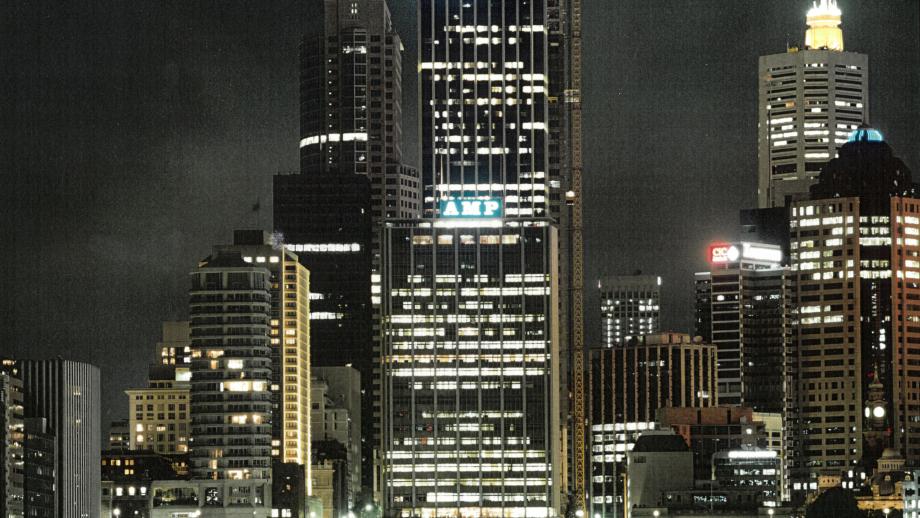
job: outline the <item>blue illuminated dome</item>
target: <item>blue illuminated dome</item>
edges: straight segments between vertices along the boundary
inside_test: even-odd
[[[848,142],[866,141],[867,142],[884,142],[883,136],[879,130],[866,127],[861,127],[849,134]]]

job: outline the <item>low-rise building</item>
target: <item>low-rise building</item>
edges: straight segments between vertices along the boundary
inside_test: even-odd
[[[154,481],[148,492],[148,504],[151,518],[271,518],[272,512],[271,496],[272,492],[272,480],[264,479],[236,480],[198,480]]]

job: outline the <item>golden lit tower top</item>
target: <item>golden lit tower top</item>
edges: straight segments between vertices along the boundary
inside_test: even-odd
[[[807,28],[805,40],[805,47],[809,49],[826,49],[838,51],[844,51],[842,30],[839,26],[841,22],[842,13],[837,4],[837,0],[816,0],[807,14]]]

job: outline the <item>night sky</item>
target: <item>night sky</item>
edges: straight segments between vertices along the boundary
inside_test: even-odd
[[[103,423],[126,416],[125,388],[143,385],[163,320],[186,318],[188,274],[213,244],[230,242],[233,228],[271,227],[271,174],[298,169],[298,44],[304,21],[317,1],[84,1],[7,0],[0,5],[0,197],[0,266],[0,356],[47,358],[59,355],[100,365],[103,372]],[[594,286],[598,275],[642,271],[664,276],[663,327],[689,331],[692,313],[692,273],[703,268],[707,242],[735,237],[739,209],[755,204],[757,57],[804,40],[806,0],[584,0],[586,269],[588,338],[598,338]],[[870,116],[901,158],[920,176],[920,5],[916,0],[840,0],[846,48],[870,55]],[[404,60],[406,161],[416,165],[414,1],[390,0],[395,22],[407,45]]]

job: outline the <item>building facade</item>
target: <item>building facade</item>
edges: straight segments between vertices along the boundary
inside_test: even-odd
[[[372,486],[373,460],[379,434],[379,420],[369,418],[378,414],[379,389],[374,386],[379,374],[374,365],[374,300],[372,279],[379,278],[379,224],[383,218],[410,218],[420,215],[420,181],[417,170],[402,163],[402,40],[394,29],[386,0],[326,0],[309,12],[315,31],[304,38],[301,49],[300,146],[301,167],[299,174],[277,175],[274,179],[274,227],[313,275],[311,333],[316,365],[335,367],[350,364],[361,372],[364,408],[362,462],[365,487]]]
[[[710,480],[712,476],[712,459],[714,454],[721,451],[746,448],[765,448],[768,443],[765,423],[754,420],[754,411],[749,408],[725,406],[700,408],[686,407],[668,407],[659,409],[657,413],[657,423],[660,427],[670,429],[682,436],[693,453],[695,479],[700,480]]]
[[[174,379],[151,379],[147,388],[127,389],[129,419],[127,424],[129,449],[151,450],[161,454],[183,454],[189,452],[189,438],[191,430],[190,385],[189,381],[178,381]],[[110,447],[119,447],[113,443]]]
[[[22,375],[24,399],[24,414],[26,418],[45,418],[50,432],[56,441],[54,475],[54,509],[56,518],[94,518],[100,515],[100,462],[102,440],[100,422],[101,409],[100,390],[100,372],[97,367],[84,363],[67,360],[57,359],[53,360],[22,360],[17,363]]]
[[[55,518],[55,477],[57,444],[45,418],[27,418],[24,420],[25,428],[24,457],[25,461],[24,486],[24,516],[31,518]]]
[[[849,470],[869,472],[885,448],[894,448],[912,465],[920,460],[920,406],[915,393],[920,386],[920,350],[914,345],[920,341],[920,308],[914,302],[920,295],[920,201],[909,171],[876,130],[865,128],[853,132],[848,141],[822,172],[818,183],[811,190],[811,199],[791,204],[791,262],[797,285],[794,302],[798,310],[798,325],[789,365],[792,390],[786,411],[794,492],[815,490],[821,476],[837,476]]]
[[[730,244],[716,244],[709,247],[710,271],[696,274],[697,328],[695,333],[718,347],[719,383],[719,404],[750,407],[762,412],[783,412],[785,396],[785,353],[792,335],[790,300],[791,289],[788,269],[782,266],[783,257],[780,246],[741,242]]]
[[[660,329],[660,306],[661,276],[636,274],[608,277],[598,280],[598,289],[600,296],[600,306],[603,344],[607,347],[619,345],[644,335],[658,333]]]
[[[486,218],[449,218],[388,223],[384,231],[383,303],[381,317],[383,336],[383,512],[395,516],[555,516],[559,514],[563,451],[559,432],[558,335],[557,235],[555,227],[544,221]]]
[[[246,262],[239,253],[228,252],[215,254],[203,260],[191,275],[190,306],[191,328],[191,415],[192,419],[190,465],[192,476],[201,479],[271,479],[272,405],[272,363],[270,337],[271,305],[271,274],[266,266]]]
[[[842,14],[835,0],[819,0],[808,13],[804,49],[792,47],[785,53],[762,56],[759,61],[758,143],[759,169],[758,198],[760,207],[788,206],[791,200],[807,198],[809,187],[814,184],[823,166],[837,155],[837,149],[846,142],[848,134],[869,119],[868,56],[844,50],[842,31],[839,27]]]
[[[271,350],[272,434],[272,456],[284,462],[305,465],[308,479],[310,475],[311,411],[311,321],[310,272],[300,263],[296,254],[284,248],[265,232],[258,230],[236,230],[232,245],[218,245],[214,247],[214,254],[239,254],[245,263],[266,268],[269,272],[270,317],[269,328]]]
[[[312,406],[313,410],[312,435],[314,442],[331,440],[340,443],[345,451],[345,467],[348,475],[344,477],[345,485],[341,490],[345,496],[347,509],[356,508],[361,486],[361,454],[362,438],[361,389],[360,372],[349,366],[340,367],[318,367],[313,369],[314,378]]]
[[[23,418],[23,401],[22,382],[18,368],[14,362],[6,360],[0,365],[0,516],[12,518],[21,518],[24,514],[24,450],[25,434]]]
[[[706,407],[718,405],[716,349],[713,345],[692,341],[688,335],[675,333],[662,333],[641,337],[621,346],[596,348],[589,351],[587,382],[590,389],[587,400],[590,432],[589,510],[591,514],[609,515],[622,509],[624,500],[623,481],[625,470],[626,453],[631,450],[639,434],[656,428],[656,411],[667,406]]]

